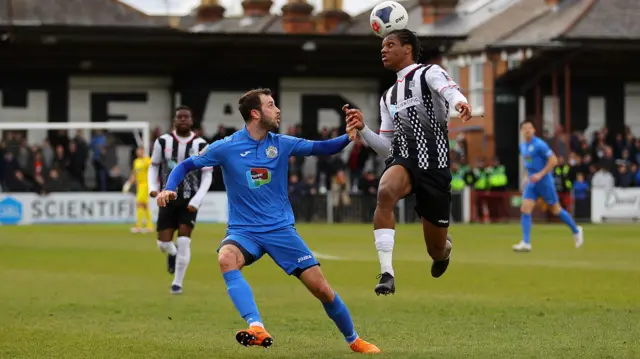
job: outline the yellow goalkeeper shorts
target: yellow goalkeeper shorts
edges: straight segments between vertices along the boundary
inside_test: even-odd
[[[146,185],[142,185],[137,188],[136,195],[136,201],[137,203],[141,203],[148,204],[149,200],[149,195],[148,186]]]

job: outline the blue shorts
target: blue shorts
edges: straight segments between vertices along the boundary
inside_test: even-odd
[[[535,202],[538,198],[542,198],[548,205],[553,205],[558,204],[559,200],[555,185],[553,178],[545,177],[536,183],[527,183],[527,184],[523,192],[523,199],[534,200]]]
[[[239,248],[245,258],[245,266],[249,265],[258,260],[266,253],[273,259],[275,263],[285,271],[289,275],[294,275],[298,276],[307,269],[320,264],[311,251],[297,232],[295,228],[291,226],[267,232],[260,233],[236,230],[228,230],[226,237],[220,244],[220,248],[226,244],[231,244]]]

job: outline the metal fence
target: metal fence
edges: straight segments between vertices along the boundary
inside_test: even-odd
[[[368,194],[357,194],[339,195],[329,192],[325,194],[290,198],[295,217],[297,222],[338,223],[372,223],[376,202],[376,196]],[[414,209],[416,202],[416,198],[413,194],[398,202],[395,212],[395,218],[398,223],[416,223],[422,221]],[[463,193],[452,193],[452,210],[451,218],[452,222],[462,222],[464,218]]]
[[[290,198],[292,206],[297,222],[334,223],[372,223],[376,204],[376,196],[369,194],[353,194],[338,196],[333,193],[329,193]],[[483,203],[487,203],[491,209],[491,222],[520,222],[520,203],[521,193],[516,191],[501,191],[497,192],[485,191],[480,192],[467,189],[462,192],[453,192],[451,206],[451,223],[474,222],[482,222],[480,207]],[[591,196],[588,192],[584,198],[577,198],[571,193],[562,193],[561,198],[561,205],[572,213],[577,222],[591,222]],[[398,202],[395,212],[396,223],[419,223],[421,219],[414,210],[416,198],[413,194]],[[534,212],[534,216],[537,221],[548,222],[555,222],[559,220],[549,212],[546,206],[537,206]]]

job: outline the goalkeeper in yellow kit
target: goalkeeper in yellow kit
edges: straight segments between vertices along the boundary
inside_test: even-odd
[[[137,207],[136,226],[130,230],[134,233],[145,233],[153,231],[153,224],[151,220],[151,215],[148,204],[149,200],[148,179],[148,170],[151,164],[151,158],[147,156],[143,148],[137,148],[136,153],[136,158],[133,163],[133,170],[129,179],[125,184],[123,188],[123,192],[129,192],[130,188],[133,183],[136,183],[136,203]],[[143,220],[146,226],[142,228]]]

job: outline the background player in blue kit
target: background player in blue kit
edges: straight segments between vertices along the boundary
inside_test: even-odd
[[[266,253],[289,275],[294,275],[321,301],[328,316],[334,321],[353,351],[363,353],[377,353],[381,351],[375,346],[359,338],[348,310],[338,294],[332,290],[324,276],[315,257],[294,228],[294,217],[288,197],[288,159],[292,156],[331,155],[339,152],[350,142],[347,135],[326,141],[310,141],[289,136],[274,134],[269,131],[279,127],[280,113],[268,89],[251,90],[239,99],[239,110],[246,124],[244,128],[221,140],[212,143],[199,154],[179,163],[170,174],[165,190],[158,196],[158,206],[165,206],[168,200],[174,199],[177,186],[188,172],[205,167],[220,165],[227,191],[229,219],[227,233],[220,245],[218,259],[228,293],[235,307],[248,324],[250,328],[236,333],[236,340],[245,346],[254,345],[268,347],[272,345],[273,339],[264,328],[251,288],[239,270],[258,260]]]
[[[557,158],[546,142],[535,136],[535,127],[531,121],[525,121],[519,126],[525,142],[520,144],[520,152],[523,157],[525,169],[523,199],[521,209],[521,224],[523,235],[521,242],[513,246],[513,250],[519,252],[529,252],[532,248],[530,240],[530,235],[532,224],[532,213],[537,199],[542,198],[550,208],[552,213],[557,216],[570,227],[573,234],[576,248],[583,245],[583,233],[582,228],[576,225],[571,215],[561,207],[553,178],[551,173],[557,164]]]

